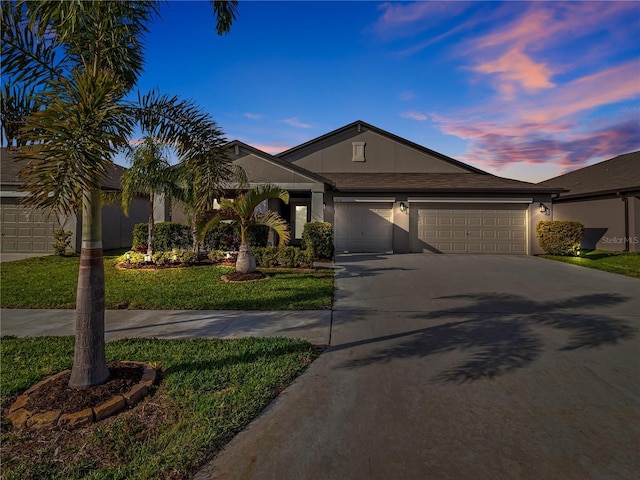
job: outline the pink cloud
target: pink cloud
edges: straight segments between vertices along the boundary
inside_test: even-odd
[[[273,155],[287,150],[293,147],[293,145],[278,145],[260,144],[250,143],[251,146],[262,151]]]
[[[399,94],[399,98],[403,101],[409,101],[417,97],[417,95],[412,91],[404,91]]]
[[[248,112],[244,114],[245,117],[252,120],[260,120],[264,118],[264,115],[255,113]]]
[[[414,120],[419,121],[425,121],[429,118],[424,114],[419,112],[413,111],[408,111],[399,114],[400,117]]]
[[[497,59],[492,61],[488,61],[473,68],[476,71],[488,74],[497,74],[498,82],[498,90],[502,93],[505,98],[513,98],[516,92],[518,85],[528,91],[550,88],[554,86],[550,79],[552,73],[549,67],[545,64],[540,64],[536,63],[527,55],[515,48],[511,48],[503,55]]]

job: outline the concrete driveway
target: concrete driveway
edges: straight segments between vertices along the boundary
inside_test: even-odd
[[[243,479],[637,479],[640,473],[640,280],[531,257],[428,255],[340,256],[330,348],[221,454],[197,474],[196,478]]]

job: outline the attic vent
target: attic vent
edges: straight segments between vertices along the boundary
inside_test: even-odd
[[[352,161],[357,162],[365,162],[365,148],[366,142],[352,142],[353,150],[353,156]]]
[[[239,156],[240,154],[240,150],[238,145],[236,144],[234,147],[234,152],[236,156]]]

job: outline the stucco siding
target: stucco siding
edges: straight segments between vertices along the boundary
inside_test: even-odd
[[[284,156],[285,159],[301,167],[319,174],[330,173],[467,173],[465,169],[389,138],[364,129],[359,134],[356,127],[348,131],[342,132]],[[365,144],[364,149],[365,161],[353,161],[353,142],[361,142]]]
[[[623,251],[625,247],[625,214],[624,203],[621,198],[555,203],[553,220],[578,221],[585,226],[585,234],[582,244],[582,248],[618,251]]]

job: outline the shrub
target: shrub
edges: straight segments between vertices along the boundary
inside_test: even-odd
[[[302,249],[311,249],[314,258],[332,259],[334,254],[333,226],[327,222],[309,222],[304,225],[304,228],[302,238]]]
[[[313,263],[314,259],[313,251],[310,249],[304,250],[296,249],[295,258],[295,266],[302,268],[309,268],[313,267]]]
[[[276,257],[278,264],[283,267],[288,268],[294,268],[296,265],[295,261],[296,255],[296,248],[292,246],[285,247],[279,248]]]
[[[157,265],[164,265],[168,264],[173,263],[173,258],[174,254],[170,251],[157,251],[152,256],[152,262]]]
[[[226,258],[225,253],[223,250],[211,250],[208,254],[208,258],[214,262],[218,262],[222,261]]]
[[[169,251],[174,248],[185,249],[189,249],[193,243],[191,230],[189,226],[173,222],[160,222],[155,224],[153,248],[154,251]],[[148,238],[148,223],[139,223],[134,226],[133,233],[133,249],[139,252],[142,246],[145,252]]]
[[[62,256],[66,255],[66,250],[70,247],[71,241],[70,239],[73,234],[73,231],[65,231],[62,229],[58,229],[53,231],[53,236],[56,241],[52,245],[55,255]]]
[[[278,248],[273,246],[269,247],[260,247],[252,248],[253,253],[256,260],[256,265],[264,267],[274,267],[278,265]]]
[[[198,260],[198,255],[193,251],[182,251],[177,254],[177,261],[178,261],[183,264],[192,264],[197,262]]]
[[[132,251],[129,251],[122,255],[117,258],[117,263],[144,263],[144,254]]]
[[[584,232],[584,227],[580,222],[566,221],[540,221],[537,225],[536,229],[538,241],[541,248],[550,255],[574,256],[578,253]]]
[[[240,226],[232,223],[220,222],[209,229],[206,234],[204,244],[213,250],[238,251],[240,243]],[[269,227],[262,225],[251,226],[247,231],[247,240],[252,247],[266,247],[268,242]]]

